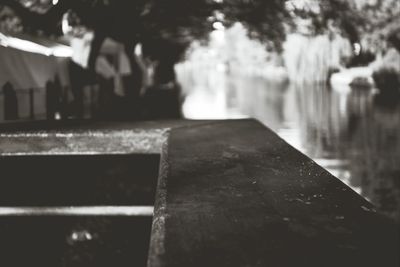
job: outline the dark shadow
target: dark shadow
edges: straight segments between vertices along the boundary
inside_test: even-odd
[[[18,113],[18,101],[16,92],[14,88],[11,83],[7,82],[8,83],[5,83],[3,87],[4,101],[4,119],[7,120],[16,120],[19,118]]]

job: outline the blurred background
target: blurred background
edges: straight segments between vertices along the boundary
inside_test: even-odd
[[[138,1],[120,0],[0,0],[0,121],[58,120],[79,119],[120,120],[150,120],[183,118],[198,119],[256,118],[296,148],[310,157],[378,207],[379,211],[399,221],[400,215],[400,2],[396,0],[211,0],[142,0]]]

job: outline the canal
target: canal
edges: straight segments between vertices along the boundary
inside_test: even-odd
[[[400,99],[391,97],[387,98],[380,96],[375,89],[355,88],[351,89],[346,87],[335,89],[319,84],[308,84],[296,85],[286,82],[270,81],[264,77],[242,74],[231,74],[222,67],[216,71],[206,70],[196,71],[196,75],[180,70],[179,77],[185,97],[183,105],[184,117],[195,119],[217,119],[251,117],[255,118],[274,131],[290,144],[314,160],[357,192],[377,206],[379,211],[399,221],[400,215]]]

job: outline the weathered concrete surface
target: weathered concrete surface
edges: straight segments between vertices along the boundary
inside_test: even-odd
[[[271,131],[254,121],[227,121],[218,123],[174,129],[169,136],[167,155],[162,167],[167,173],[162,176],[160,198],[165,202],[156,204],[153,233],[158,235],[152,244],[149,266],[281,266],[398,266],[398,232],[395,225],[375,212],[371,204],[305,156],[291,147]]]
[[[306,266],[311,267],[332,266],[398,266],[399,233],[396,224],[375,212],[371,204],[305,156],[291,147],[270,130],[251,120],[233,121],[194,121],[131,123],[104,123],[60,125],[16,125],[0,127],[1,155],[69,154],[80,153],[109,154],[116,150],[121,154],[140,153],[161,153],[160,173],[157,188],[148,266]],[[78,146],[74,146],[75,137],[83,137]],[[126,133],[126,140],[117,134]],[[146,145],[139,145],[145,139]]]
[[[138,122],[120,122],[116,123],[89,121],[41,121],[37,122],[13,123],[0,124],[0,155],[78,155],[138,153],[147,154],[160,154],[162,146],[169,134],[170,129],[176,127],[192,126],[207,123],[206,121],[160,121]]]
[[[121,123],[113,127],[107,127],[107,123],[92,123],[92,125],[87,125],[80,123],[65,125],[53,121],[51,124],[42,126],[33,124],[31,128],[23,124],[9,124],[0,129],[0,155],[81,155],[104,154],[144,153],[159,154],[161,146],[166,140],[168,128],[156,127],[149,123],[143,123],[141,128]]]

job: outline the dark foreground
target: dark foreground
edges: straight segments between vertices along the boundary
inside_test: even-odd
[[[155,193],[154,216],[84,216],[40,215],[27,212],[23,215],[3,215],[0,219],[0,230],[4,266],[25,266],[29,259],[41,266],[144,266],[146,261],[148,266],[357,266],[398,266],[399,232],[396,224],[376,211],[372,205],[313,161],[290,146],[270,130],[251,120],[230,121],[193,121],[102,124],[92,123],[64,125],[18,124],[1,126],[0,143],[3,166],[19,157],[28,165],[31,160],[41,162],[35,157],[48,157],[53,166],[62,163],[49,158],[65,157],[65,161],[79,166],[76,156],[84,154],[82,162],[86,159],[99,170],[76,173],[83,182],[87,176],[95,188],[104,183],[103,172],[121,163],[126,176],[108,172],[117,181],[95,190],[86,184],[76,199],[60,192],[57,205],[109,205],[123,206],[153,205],[143,196],[134,202],[124,190],[148,186],[134,186],[135,180],[144,185],[133,170],[137,167],[140,173],[153,173],[143,169],[147,161],[153,170],[158,162],[158,156],[136,157],[131,155],[160,155],[159,175]],[[29,203],[16,196],[13,204],[5,197],[0,205],[3,209],[35,203],[39,209],[51,206],[52,198],[39,197],[25,189],[31,196]],[[53,177],[70,190],[74,191],[68,180],[68,174]],[[77,199],[85,199],[83,192],[99,196],[100,202],[90,199],[78,204]],[[5,183],[5,187],[18,188],[11,183]],[[42,190],[32,183],[32,191]],[[119,191],[115,189],[119,183],[124,184]],[[37,175],[32,175],[31,179],[43,179]],[[121,199],[114,204],[111,199],[118,199],[119,194]],[[103,201],[108,194],[111,202]],[[144,180],[151,181],[154,173]],[[153,226],[149,234],[150,220]],[[51,255],[42,251],[54,251]],[[116,153],[121,156],[111,158]],[[72,173],[65,169],[63,173]]]

